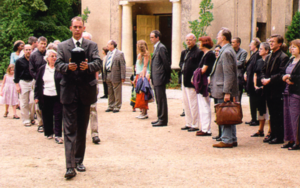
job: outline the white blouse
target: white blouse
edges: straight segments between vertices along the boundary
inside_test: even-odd
[[[55,66],[52,70],[48,64],[46,64],[45,70],[43,78],[44,83],[44,87],[43,94],[47,96],[57,96],[57,92],[56,91],[54,75],[55,71]]]

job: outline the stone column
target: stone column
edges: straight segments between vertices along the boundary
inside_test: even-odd
[[[172,69],[174,69],[179,68],[179,64],[181,52],[181,11],[181,1],[179,0],[170,0],[171,3],[172,1],[172,55],[171,53],[172,60],[171,58],[172,65]]]
[[[133,65],[133,34],[132,15],[132,5],[134,5],[134,4],[127,1],[120,1],[120,5],[122,5],[122,38],[121,42],[122,48],[121,48],[124,54],[126,63],[126,67],[132,67]]]

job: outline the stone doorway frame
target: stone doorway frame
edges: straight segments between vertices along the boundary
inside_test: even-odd
[[[121,34],[121,49],[123,52],[125,56],[126,63],[126,67],[132,67],[133,65],[133,39],[132,32],[133,34],[132,15],[132,6],[136,3],[141,3],[146,1],[138,1],[130,0],[126,1],[120,0],[122,1],[119,1],[120,8],[121,24],[120,22]],[[179,60],[180,62],[181,46],[181,0],[168,0],[173,3],[172,4],[172,39],[171,43],[172,49],[171,60],[173,70],[174,68],[178,68]],[[150,0],[146,2],[156,2],[158,2],[155,0]]]

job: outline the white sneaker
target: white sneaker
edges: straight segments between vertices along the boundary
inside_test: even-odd
[[[141,114],[137,116],[135,117],[138,118],[139,118],[143,115]]]
[[[146,115],[141,115],[137,118],[141,119],[145,119],[149,117],[148,116],[147,113]]]

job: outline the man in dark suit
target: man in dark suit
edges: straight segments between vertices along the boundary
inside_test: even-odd
[[[167,126],[168,120],[168,110],[166,92],[166,84],[169,83],[170,79],[171,69],[170,62],[168,58],[168,53],[166,47],[160,42],[161,34],[158,30],[155,30],[150,33],[150,40],[153,45],[154,43],[154,51],[152,59],[151,68],[151,77],[152,83],[154,87],[156,101],[157,107],[157,112],[158,120],[153,122],[152,121],[152,126],[155,127],[163,126]]]
[[[108,43],[107,47],[109,51],[107,55],[106,62],[104,62],[103,80],[107,83],[108,91],[108,109],[105,111],[108,112],[112,111],[115,113],[119,112],[120,109],[122,104],[122,83],[124,83],[126,75],[126,64],[124,56],[124,53],[120,51],[116,48],[117,44],[114,40],[110,40]]]
[[[241,39],[238,37],[234,37],[231,42],[232,46],[236,53],[236,56],[237,60],[236,60],[238,68],[238,78],[239,92],[238,97],[240,103],[241,101],[244,87],[243,89],[244,82],[244,77],[243,77],[245,69],[244,71],[244,69],[247,56],[247,51],[241,48],[240,47],[241,43]]]
[[[283,42],[283,37],[280,35],[272,35],[269,41],[272,52],[271,54],[267,56],[265,60],[266,64],[262,69],[262,83],[264,86],[264,93],[266,97],[267,101],[267,105],[269,110],[271,127],[271,136],[263,141],[272,144],[278,144],[283,143],[284,135],[284,130],[283,123],[284,125],[283,114],[283,98],[282,94],[285,88],[286,84],[282,80],[281,75],[284,73],[285,67],[289,59],[289,58],[281,49]]]
[[[99,57],[97,44],[91,41],[82,38],[82,34],[85,29],[84,22],[81,17],[74,17],[71,22],[70,30],[71,30],[73,37],[63,42],[58,45],[57,58],[55,65],[55,69],[62,73],[63,77],[60,83],[61,87],[60,99],[63,105],[63,113],[64,135],[65,145],[66,165],[67,171],[64,177],[68,179],[76,176],[75,168],[79,171],[86,171],[85,167],[82,163],[84,158],[86,141],[86,133],[89,120],[90,110],[90,105],[97,101],[96,90],[97,81],[95,78],[95,72],[102,69],[102,62]],[[85,52],[86,61],[81,63],[79,67],[75,63],[69,62],[71,57],[71,51],[76,47],[81,47]]]

